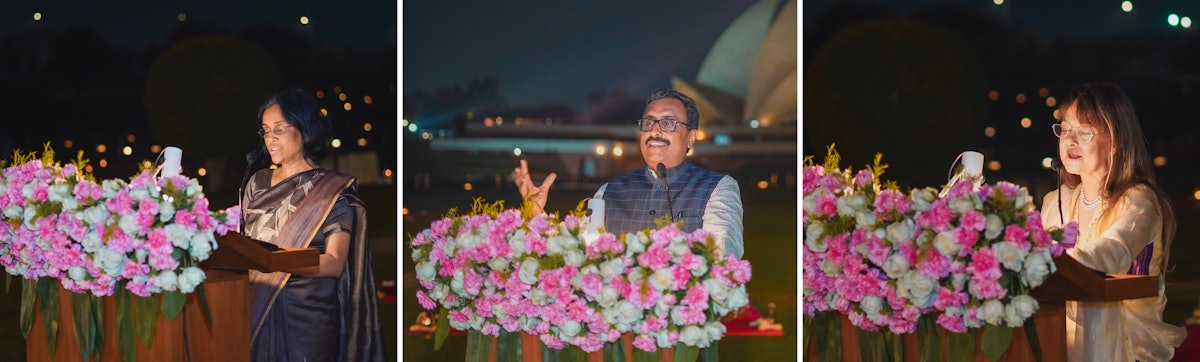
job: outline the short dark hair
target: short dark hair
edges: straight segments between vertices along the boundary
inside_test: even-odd
[[[314,161],[318,161],[326,155],[331,137],[331,123],[321,112],[320,106],[316,99],[300,88],[294,88],[281,91],[272,95],[268,99],[259,109],[257,118],[261,125],[264,112],[270,107],[278,105],[285,120],[289,125],[297,129],[302,134],[303,156]]]
[[[687,120],[686,121],[687,126],[692,129],[698,129],[699,125],[699,112],[693,99],[687,95],[672,89],[660,88],[651,91],[647,99],[646,104],[648,105],[652,102],[666,98],[673,98],[679,100],[685,106]]]

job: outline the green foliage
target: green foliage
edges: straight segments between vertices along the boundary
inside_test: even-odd
[[[441,308],[438,317],[438,323],[434,339],[434,351],[439,350],[447,337],[449,332],[450,326],[449,327],[448,309]]]
[[[35,307],[37,298],[37,281],[26,279],[22,279],[22,295],[20,307],[20,327],[23,338],[28,339],[32,327]]]
[[[517,362],[521,360],[522,352],[522,347],[519,332],[511,332],[501,329],[496,339],[496,362]]]
[[[610,342],[605,344],[602,350],[603,360],[605,362],[625,362],[624,344],[618,341],[616,342]]]
[[[681,343],[677,343],[674,348],[673,361],[676,362],[691,362],[696,361],[699,355],[699,347],[688,346]]]
[[[491,346],[492,338],[489,336],[483,335],[479,330],[471,330],[467,331],[467,350],[466,361],[471,362],[480,361],[478,362],[487,361]]]
[[[950,361],[974,361],[976,339],[974,330],[969,330],[965,333],[957,333],[947,332],[947,356]]]
[[[837,311],[818,312],[814,317],[813,326],[816,331],[815,338],[816,348],[821,362],[832,362],[841,361],[840,320]]]
[[[56,352],[56,341],[58,325],[59,306],[58,297],[58,284],[50,278],[40,278],[36,283],[37,294],[40,301],[44,329],[46,333],[47,345],[52,358],[53,358]]]
[[[131,293],[123,287],[119,287],[114,291],[116,319],[118,354],[123,362],[129,362],[136,361],[135,325],[133,320],[134,314]]]
[[[918,321],[917,330],[920,348],[919,359],[922,362],[931,362],[942,361],[940,340],[936,323],[936,318],[932,315],[924,315]]]
[[[1043,361],[1040,345],[1036,329],[1036,324],[1034,318],[1028,318],[1024,321],[1023,325],[1029,344],[1035,357],[1035,361],[1039,362]]]
[[[152,345],[157,323],[157,318],[159,311],[159,304],[158,299],[152,296],[148,297],[131,296],[136,312],[136,327],[138,336],[142,341],[146,349],[149,349]]]
[[[992,361],[998,360],[1008,348],[1012,338],[1013,331],[1012,327],[987,325],[983,329],[982,349],[984,354]]]

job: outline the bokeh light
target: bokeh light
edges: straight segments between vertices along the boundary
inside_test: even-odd
[[[1041,164],[1044,169],[1051,169],[1053,161],[1054,160],[1050,157],[1046,157],[1042,160]]]
[[[992,90],[988,92],[988,99],[991,101],[997,101],[999,98],[999,92],[995,90]]]
[[[606,152],[606,148],[602,145],[597,145],[594,150],[595,154],[601,156],[603,156]]]
[[[1022,127],[1027,129],[1031,127],[1032,125],[1031,119],[1027,117],[1023,118],[1022,117],[1021,123],[1020,123]]]
[[[341,147],[342,146],[342,142],[340,139],[334,138],[331,142],[331,147],[336,149]]]
[[[1179,25],[1180,19],[1178,15],[1173,13],[1168,15],[1167,20],[1168,24],[1173,27],[1174,27]]]
[[[520,156],[522,153],[522,149],[518,147],[517,147],[513,149],[513,152],[514,156]]]
[[[365,147],[367,144],[367,140],[364,138],[358,138],[356,142],[356,144],[360,147]]]
[[[472,183],[468,182],[467,182],[463,184],[463,189],[467,191],[471,191],[473,188],[473,187]]]
[[[769,185],[768,181],[764,180],[759,180],[757,183],[757,187],[760,189],[766,189]]]
[[[96,146],[96,151],[99,153],[105,153],[107,150],[107,146],[103,144],[100,144]]]
[[[1001,169],[1001,165],[1000,161],[994,160],[993,160],[988,163],[988,166],[989,170],[994,171],[992,172],[998,171]]]
[[[40,21],[42,18],[42,14],[39,12],[35,12],[33,15],[33,20],[38,21]]]
[[[309,18],[306,16],[301,16],[300,19],[300,23],[303,25],[308,25],[309,23]]]
[[[1159,156],[1155,157],[1153,161],[1155,166],[1160,167],[1164,167],[1167,163],[1167,158],[1164,156]]]
[[[1026,101],[1026,95],[1023,93],[1018,93],[1015,98],[1017,103],[1020,104],[1024,104]]]
[[[132,154],[133,150],[131,146],[124,146],[122,149],[122,154],[126,155],[124,156],[129,156]]]
[[[620,146],[614,146],[614,147],[612,151],[613,155],[617,157],[621,157],[623,154],[623,148]]]
[[[985,128],[984,133],[986,137],[991,138],[995,136],[996,132],[994,127],[989,126]]]
[[[1122,2],[1121,7],[1122,10],[1127,13],[1131,12],[1133,9],[1133,4],[1132,2],[1127,0]]]
[[[197,174],[202,177],[207,175],[207,170],[204,168],[202,167],[197,170]]]
[[[364,123],[363,128],[364,131],[370,132],[372,129],[372,124],[368,122],[366,123]]]
[[[1046,98],[1046,105],[1049,107],[1054,107],[1057,105],[1057,101],[1055,97],[1050,97]]]

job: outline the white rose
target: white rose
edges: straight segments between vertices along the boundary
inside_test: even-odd
[[[566,246],[567,242],[570,238],[566,237],[562,235],[557,235],[547,239],[546,244],[547,255],[560,255],[566,253]]]
[[[710,299],[714,303],[724,304],[730,296],[730,288],[723,283],[715,279],[707,279],[702,283]]]
[[[94,265],[95,265],[103,269],[104,273],[113,276],[119,276],[123,268],[125,258],[123,254],[116,253],[107,248],[100,248],[94,256]]]
[[[458,248],[465,250],[473,249],[482,243],[482,238],[477,234],[473,232],[470,232],[460,235],[455,238],[453,243],[458,244]],[[451,255],[449,252],[447,255]]]
[[[526,234],[524,230],[519,230],[510,235],[508,239],[509,246],[512,251],[512,255],[520,255],[526,252],[524,239]]]
[[[1005,321],[1008,327],[1019,327],[1023,325],[1023,322],[1035,312],[1038,306],[1036,300],[1026,295],[1019,295],[1012,298],[1011,303],[1005,307]]]
[[[1019,192],[1014,201],[1014,205],[1018,210],[1022,210],[1027,204],[1032,204],[1032,198],[1025,187],[1021,187]]]
[[[1005,226],[1002,221],[1000,217],[994,214],[988,214],[986,218],[986,222],[985,231],[984,235],[987,240],[993,240],[1000,236],[1003,232]]]
[[[813,191],[811,194],[805,195],[802,202],[803,204],[803,209],[804,213],[810,215],[815,213],[817,204],[816,200],[819,193]]]
[[[31,230],[39,230],[39,226],[35,223],[34,219],[37,215],[37,211],[35,207],[28,207],[23,210],[22,220],[25,227]]]
[[[601,307],[605,308],[609,308],[613,306],[620,298],[619,293],[613,288],[608,286],[604,286],[601,290],[599,295],[597,301]]]
[[[194,291],[195,287],[201,283],[204,280],[205,276],[204,272],[198,268],[194,267],[186,267],[178,277],[180,291],[186,293],[190,293]]]
[[[683,327],[679,334],[678,342],[685,345],[693,346],[703,348],[708,346],[707,334],[704,329],[694,325],[688,325]]]
[[[957,214],[962,214],[969,210],[975,210],[975,205],[971,197],[965,196],[950,201],[947,206],[953,211]]]
[[[992,325],[999,325],[1004,317],[1004,308],[1003,303],[996,299],[988,299],[977,312],[977,318]]]
[[[134,202],[144,199],[148,198],[151,194],[144,188],[130,189],[129,195]]]
[[[100,182],[103,190],[103,198],[110,199],[116,195],[116,193],[124,187],[124,182],[116,179],[107,179]]]
[[[951,276],[951,283],[955,290],[961,290],[965,287],[965,282],[970,279],[970,275],[966,273],[953,273]]]
[[[874,213],[869,211],[860,211],[855,214],[856,225],[864,228],[869,227],[875,224],[877,219]]]
[[[936,194],[931,188],[915,188],[910,191],[910,198],[913,203],[913,209],[917,211],[926,211],[931,207],[931,203],[936,199]]]
[[[165,270],[159,272],[155,279],[155,285],[163,290],[168,291],[175,291],[178,285],[177,276],[173,271]]]
[[[510,261],[506,258],[500,257],[495,257],[488,261],[487,264],[492,270],[498,271],[507,270]]]
[[[648,279],[650,284],[655,288],[661,291],[665,291],[672,287],[673,281],[671,269],[665,267],[659,269],[652,273]]]
[[[576,266],[581,266],[586,259],[586,255],[581,251],[577,249],[572,249],[567,251],[564,257],[564,260],[567,265]]]
[[[883,301],[880,297],[876,296],[867,296],[862,299],[861,303],[861,307],[865,313],[869,316],[877,316],[882,309]]]
[[[837,199],[838,214],[841,216],[854,216],[859,211],[865,210],[865,197],[860,194],[855,194],[841,197]]]
[[[907,274],[910,279],[909,287],[910,293],[910,299],[918,308],[927,308],[932,306],[935,299],[938,286],[936,281],[928,279],[913,270]]]
[[[167,201],[163,201],[159,203],[159,221],[164,222],[170,221],[173,217],[176,211],[176,210],[172,202]]]
[[[433,262],[422,262],[421,263],[417,263],[415,267],[418,279],[424,281],[432,281],[436,277],[437,269]]]
[[[909,262],[902,256],[898,254],[893,254],[883,263],[883,268],[888,277],[894,279],[898,279],[910,270]]]
[[[22,216],[24,211],[22,207],[15,205],[11,204],[7,206],[3,210],[5,218],[11,219],[15,219]]]
[[[1022,271],[1022,265],[1027,252],[1014,243],[1006,241],[1001,241],[992,245],[993,252],[997,260],[1007,269],[1018,272]]]
[[[904,220],[889,224],[886,228],[886,234],[887,240],[893,243],[900,243],[905,242],[913,238],[915,232],[912,219],[906,218]]]
[[[68,276],[73,280],[77,281],[81,281],[85,279],[88,275],[86,270],[82,267],[78,266],[74,266],[69,268],[68,272]]]
[[[716,341],[722,338],[726,330],[724,324],[717,321],[713,321],[706,324],[704,328],[708,335],[708,339],[711,341]]]
[[[520,266],[519,277],[523,283],[532,285],[538,281],[537,275],[539,266],[537,260],[532,257],[527,257],[522,262]]]
[[[165,225],[163,229],[168,239],[176,248],[187,249],[190,243],[191,233],[183,226],[176,224]],[[121,221],[124,222],[124,217]]]
[[[457,294],[462,295],[468,295],[465,290],[464,284],[465,280],[465,275],[462,269],[457,269],[454,273],[451,280],[450,285],[452,291]]]
[[[80,243],[83,247],[85,252],[92,253],[97,253],[99,249],[104,247],[104,244],[99,234],[93,233],[89,233],[84,236]]]
[[[668,250],[673,257],[680,257],[683,255],[691,253],[691,249],[685,240],[673,240],[668,246]]]
[[[934,239],[934,247],[943,255],[949,257],[955,257],[961,248],[961,245],[956,242],[954,236],[954,232],[951,230],[947,230],[937,234],[937,235]]]
[[[580,323],[576,321],[568,320],[559,327],[559,335],[563,337],[568,337],[568,338],[577,336],[581,330]]]
[[[825,274],[832,277],[840,274],[841,267],[828,258],[825,258],[820,262],[819,267]]]
[[[96,205],[86,209],[83,214],[83,221],[91,225],[99,225],[104,223],[109,216],[109,213],[103,205]]]
[[[613,259],[608,261],[602,262],[600,265],[600,275],[605,279],[611,279],[616,277],[624,273],[624,266],[623,262],[619,259]]]
[[[646,276],[647,270],[643,268],[639,267],[633,267],[629,269],[627,274],[630,281],[639,280],[644,279]]]
[[[743,286],[731,289],[731,292],[725,304],[724,309],[718,309],[719,314],[725,314],[748,304],[748,295],[743,284]]]
[[[1029,253],[1024,262],[1024,269],[1022,272],[1022,276],[1031,288],[1036,287],[1041,285],[1048,274],[1054,272],[1055,267],[1052,262],[1048,251]]]
[[[619,324],[629,325],[641,319],[642,315],[642,311],[637,307],[626,301],[622,301],[617,304],[617,319]]]
[[[535,305],[540,306],[544,306],[549,304],[550,300],[549,296],[542,290],[536,287],[529,290],[529,300]]]
[[[649,242],[648,236],[643,233],[626,233],[626,256],[633,256],[644,252],[646,246]]]
[[[805,229],[805,244],[809,250],[816,252],[823,252],[827,250],[827,246],[821,238],[822,233],[824,232],[822,221],[812,221]]]
[[[194,260],[204,260],[208,259],[215,246],[215,240],[211,234],[204,234],[199,233],[191,235],[190,244],[188,250]]]

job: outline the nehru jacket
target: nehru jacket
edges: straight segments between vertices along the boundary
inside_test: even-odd
[[[732,177],[704,169],[684,160],[680,165],[666,170],[666,185],[649,166],[619,176],[601,186],[594,197],[605,200],[605,226],[607,231],[618,235],[656,227],[655,221],[674,212],[674,221],[681,224],[680,229],[688,233],[702,227],[729,253],[741,258],[743,254],[743,230],[742,217],[743,211],[738,183]]]

